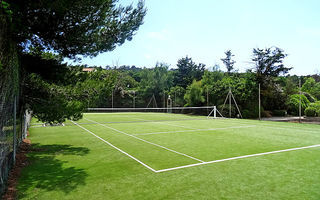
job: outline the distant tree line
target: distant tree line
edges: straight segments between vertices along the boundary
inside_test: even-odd
[[[191,57],[186,56],[178,60],[176,67],[170,68],[166,63],[158,63],[152,68],[148,67],[140,68],[135,66],[105,67],[104,68],[95,66],[93,71],[84,73],[83,68],[88,66],[70,66],[63,64],[61,57],[48,53],[43,53],[41,58],[26,54],[21,59],[29,75],[25,82],[23,91],[29,96],[25,99],[28,105],[32,105],[32,110],[40,120],[54,122],[63,122],[68,114],[81,119],[83,112],[89,107],[115,108],[120,107],[165,107],[169,96],[172,100],[172,106],[180,107],[187,106],[208,106],[216,105],[221,110],[230,87],[244,118],[258,118],[258,84],[261,88],[262,116],[272,116],[297,115],[299,108],[299,79],[301,80],[302,100],[302,111],[309,116],[320,116],[320,74],[299,77],[287,75],[291,68],[283,66],[283,61],[286,55],[280,48],[269,48],[265,49],[253,49],[252,58],[252,64],[246,72],[239,72],[234,67],[233,55],[230,50],[225,52],[226,57],[221,59],[228,70],[222,71],[218,65],[208,68],[203,64],[194,62]],[[232,116],[236,117],[236,106],[232,104]]]
[[[283,61],[286,55],[280,48],[267,48],[265,49],[253,49],[252,59],[253,63],[250,69],[241,73],[233,67],[234,62],[232,59],[233,55],[230,50],[225,52],[226,57],[221,59],[227,68],[226,72],[222,71],[219,66],[215,66],[209,71],[204,64],[194,62],[191,57],[186,57],[179,59],[175,68],[170,68],[166,63],[158,63],[154,68],[141,68],[134,66],[107,67],[106,69],[101,67],[95,67],[96,70],[92,72],[82,72],[83,66],[65,66],[69,75],[63,76],[66,84],[78,99],[80,99],[79,104],[72,104],[69,106],[98,107],[146,107],[154,95],[156,103],[149,104],[149,107],[166,107],[167,98],[170,96],[173,102],[173,106],[197,106],[216,105],[220,110],[230,88],[245,118],[254,118],[258,117],[258,84],[261,86],[262,111],[263,116],[272,116],[297,115],[298,111],[300,96],[299,95],[299,79],[301,80],[302,86],[302,111],[309,116],[320,116],[319,106],[320,94],[320,76],[316,74],[311,76],[304,76],[300,77],[287,75],[291,68],[284,66]],[[235,108],[232,104],[233,116],[236,116]]]

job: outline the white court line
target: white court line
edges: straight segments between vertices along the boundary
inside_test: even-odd
[[[173,152],[177,154],[179,154],[192,159],[200,162],[206,162],[201,160],[186,154],[179,152],[176,151],[165,147],[158,144],[153,143],[140,138],[133,135],[131,135],[122,131],[116,129],[105,125],[95,121],[85,118],[83,119],[85,119],[92,122],[96,123],[107,128],[115,131],[126,135],[134,138],[147,143],[153,145],[167,150]]]
[[[269,152],[261,153],[254,154],[241,156],[229,158],[218,160],[210,161],[202,163],[199,163],[182,166],[171,168],[169,168],[155,171],[158,173],[161,172],[165,172],[180,169],[187,168],[201,165],[205,165],[208,164],[221,162],[233,160],[246,158],[259,156],[273,154],[277,153],[293,151],[297,150],[313,148],[320,147],[320,144],[316,144],[316,145],[307,146],[303,147],[293,148],[281,150],[273,151]]]
[[[304,131],[309,132],[320,133],[320,131],[314,131],[314,130],[302,127],[294,126],[281,126],[286,122],[278,122],[283,124],[279,125],[278,123],[277,125],[279,126],[275,126],[276,124],[277,123],[275,123],[271,121],[260,121],[265,124],[256,124],[254,125],[267,127],[271,128],[284,129],[292,129],[298,131]],[[241,123],[241,119],[227,119],[225,120],[235,121],[239,120],[240,122],[240,123],[245,124],[253,124],[252,122],[244,121],[242,121]],[[239,124],[238,121],[237,124]]]
[[[134,135],[149,135],[156,134],[173,133],[179,133],[190,132],[201,131],[218,130],[230,129],[241,128],[247,128],[256,127],[256,125],[252,125],[250,126],[238,126],[230,127],[218,128],[202,129],[187,130],[175,131],[158,132],[143,133],[133,134]]]
[[[103,139],[87,129],[76,123],[72,121],[73,123],[83,129],[91,134],[104,142],[110,146],[114,148],[124,154],[136,161],[145,167],[154,172],[158,172],[157,171],[141,161],[134,157],[129,154],[128,153],[113,145],[107,141]]]
[[[289,130],[300,131],[314,133],[319,133],[320,135],[320,131],[309,130],[307,129],[302,129],[298,127],[279,127],[273,126],[263,125],[259,125],[257,126],[262,126],[266,128],[275,129],[280,129],[284,130],[282,129],[286,130],[291,129]]]

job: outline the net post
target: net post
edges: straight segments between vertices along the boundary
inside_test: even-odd
[[[172,113],[172,100],[169,94],[167,101],[167,113]]]
[[[217,110],[215,105],[212,110],[210,112],[207,117],[208,119],[212,114],[213,112],[214,114],[214,118],[216,118],[216,112]]]

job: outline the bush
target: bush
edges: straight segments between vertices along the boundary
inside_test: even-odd
[[[256,106],[253,106],[248,109],[246,109],[242,110],[242,114],[243,118],[254,119],[254,118],[258,118],[259,116],[259,108],[256,104]],[[261,117],[265,117],[266,115],[263,107],[261,105]]]
[[[286,116],[287,112],[286,110],[273,110],[272,113],[273,116],[276,116],[281,117]]]
[[[317,115],[317,111],[315,107],[308,107],[305,109],[305,113],[307,117],[315,117]]]
[[[318,101],[314,103],[310,103],[310,105],[306,108],[305,112],[309,112],[307,115],[307,113],[305,114],[309,117],[313,117],[317,116],[320,117],[320,101]]]
[[[299,109],[300,95],[298,94],[293,94],[295,95],[290,95],[288,100],[287,100],[286,104],[288,108],[288,113],[292,115],[298,115]],[[301,108],[303,113],[301,114],[304,114],[304,110],[309,106],[310,102],[304,95],[301,95]]]
[[[188,86],[186,92],[184,96],[185,101],[187,102],[185,106],[201,106],[204,101],[205,103],[205,99],[203,95],[203,90],[202,86],[201,81],[196,81],[194,80],[191,85]]]

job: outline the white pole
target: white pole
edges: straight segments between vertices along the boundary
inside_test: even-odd
[[[206,88],[207,90],[207,108],[209,105],[209,96],[208,87]],[[208,107],[207,109],[207,115],[209,112]]]
[[[217,112],[216,106],[214,106],[214,118],[216,118],[216,110]]]
[[[229,97],[229,116],[231,119],[231,89],[229,86],[229,95],[228,93]]]

